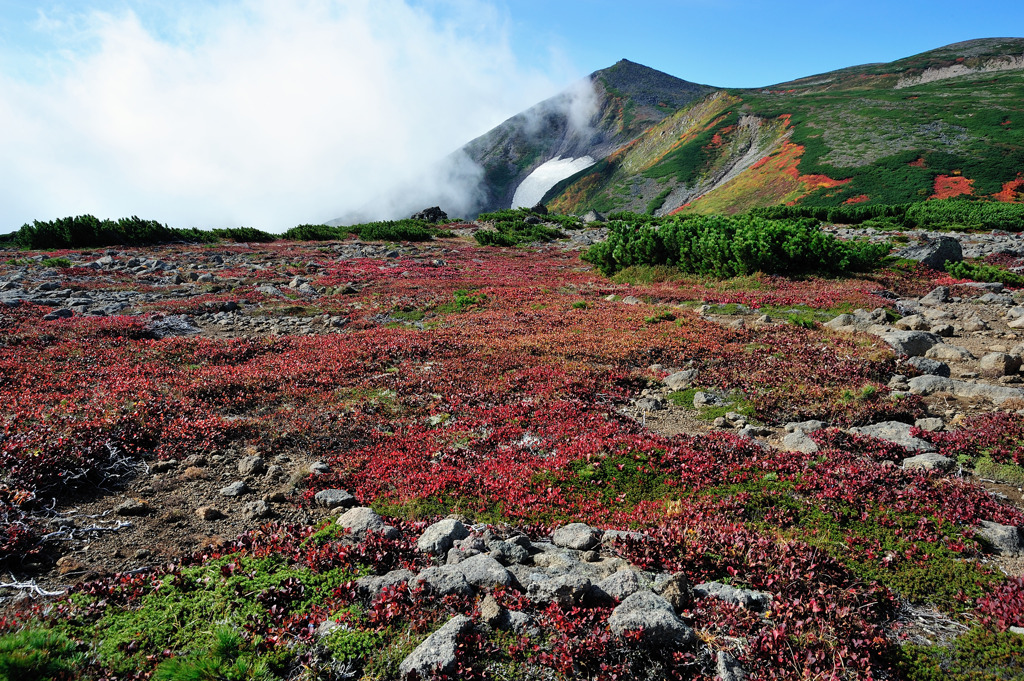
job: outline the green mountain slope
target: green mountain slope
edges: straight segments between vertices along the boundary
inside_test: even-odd
[[[744,90],[711,89],[687,83],[680,96],[673,96],[673,78],[625,61],[592,76],[600,105],[594,137],[568,136],[555,125],[544,127],[544,134],[531,138],[517,117],[467,146],[485,167],[489,207],[506,207],[518,183],[536,166],[557,155],[590,155],[600,162],[555,185],[544,198],[551,208],[564,212],[623,210],[661,214],[679,211],[736,213],[760,206],[793,203],[823,205],[915,202],[934,197],[965,195],[1020,202],[1024,183],[1024,38],[1000,38],[959,43],[890,63],[857,66],[765,88]],[[626,84],[620,88],[616,77],[621,73]]]

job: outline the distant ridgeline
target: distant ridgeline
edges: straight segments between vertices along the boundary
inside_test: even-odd
[[[591,158],[594,164],[549,186],[542,200],[549,209],[564,214],[624,211],[662,216],[676,213],[739,214],[767,206],[790,205],[824,207],[915,203],[959,196],[1011,203],[1024,201],[1024,38],[999,38],[960,43],[889,63],[853,67],[764,88],[734,89],[696,85],[626,60],[589,76],[597,107],[586,130],[573,130],[555,97],[513,118],[462,148],[484,171],[484,212],[508,208],[516,188],[554,159]]]

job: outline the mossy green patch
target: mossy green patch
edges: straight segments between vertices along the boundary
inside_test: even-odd
[[[976,627],[946,646],[938,645],[929,646],[909,645],[900,650],[898,656],[900,677],[912,681],[1005,681],[1024,678],[1024,636],[1007,632],[995,632]]]

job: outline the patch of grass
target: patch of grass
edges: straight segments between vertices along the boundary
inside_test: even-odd
[[[676,315],[667,311],[645,318],[645,323],[649,325],[657,324],[663,322],[671,322],[676,320]]]
[[[994,632],[979,627],[975,627],[948,646],[927,646],[909,645],[902,648],[898,654],[899,677],[912,681],[1001,681],[1024,678],[1024,636],[1006,632]]]
[[[979,477],[1017,486],[1024,486],[1024,467],[1013,464],[996,462],[988,457],[982,457],[975,462],[974,470],[974,474]]]
[[[40,265],[45,268],[69,268],[73,265],[69,258],[65,257],[56,257],[54,258],[48,258],[41,261]]]
[[[577,301],[572,304],[572,309],[588,309],[588,303],[584,301]]]
[[[693,401],[697,392],[709,392],[709,389],[696,387],[674,392],[668,394],[667,399],[675,405],[696,411],[699,418],[707,421],[711,421],[730,412],[734,412],[749,418],[753,417],[755,412],[754,405],[741,394],[735,393],[725,396],[726,403],[718,406],[707,406],[699,408],[694,408]]]
[[[75,670],[85,663],[86,657],[84,653],[78,652],[76,644],[61,631],[41,628],[27,628],[16,632],[0,636],[0,681],[41,681],[53,679],[69,679],[76,678]]]
[[[596,493],[602,496],[607,504],[626,504],[633,506],[644,501],[657,501],[670,498],[675,492],[675,487],[667,483],[668,475],[659,472],[657,452],[650,453],[628,453],[611,455],[596,461],[576,460],[568,465],[575,474],[576,482],[584,485],[588,488],[593,487]]]
[[[436,312],[448,314],[465,312],[474,307],[481,307],[487,303],[488,298],[485,294],[466,289],[461,289],[454,292],[453,300],[438,306]]]
[[[152,677],[153,681],[258,681],[271,681],[276,678],[271,672],[266,661],[255,659],[251,653],[243,652],[243,640],[239,633],[231,627],[219,627],[213,634],[211,645],[208,650],[185,657],[173,658],[158,665]]]

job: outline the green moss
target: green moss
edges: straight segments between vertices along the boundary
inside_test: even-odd
[[[78,676],[74,672],[84,664],[86,657],[83,653],[78,652],[76,644],[62,631],[38,628],[27,628],[13,633],[0,636],[0,681],[41,681],[61,678],[70,679]]]

